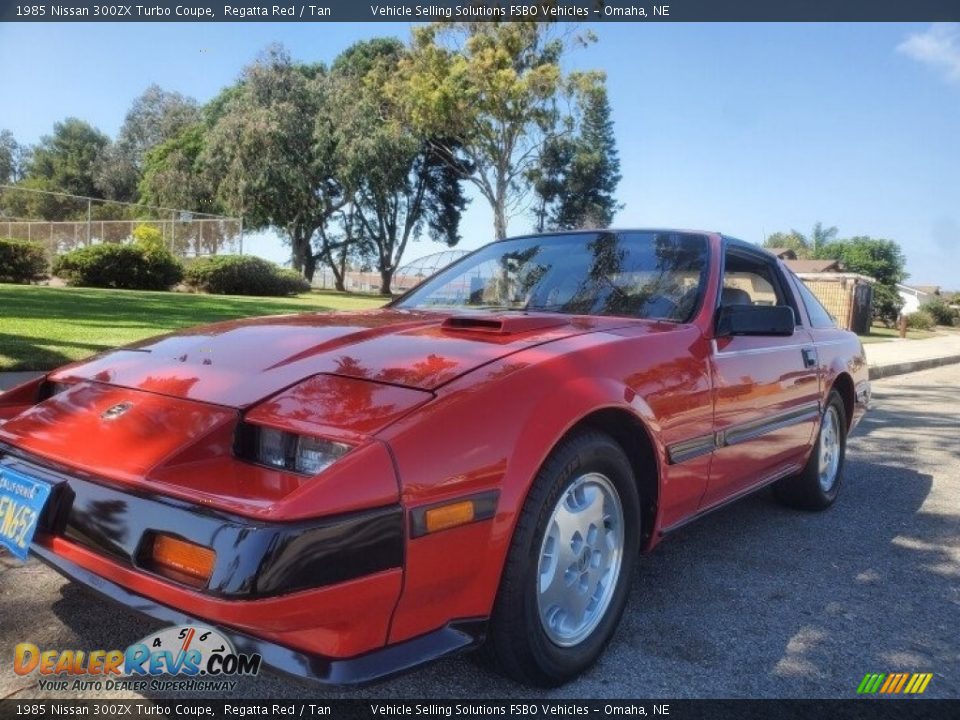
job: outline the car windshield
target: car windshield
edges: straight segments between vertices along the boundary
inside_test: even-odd
[[[496,242],[484,247],[429,279],[397,303],[397,307],[416,309],[457,309],[542,311],[572,314],[625,316],[685,322],[690,320],[698,305],[706,277],[708,246],[705,236],[686,232],[588,232],[526,237]]]

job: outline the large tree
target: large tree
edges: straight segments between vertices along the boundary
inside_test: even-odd
[[[61,192],[91,197],[100,197],[94,178],[94,168],[100,156],[109,143],[109,138],[91,125],[76,118],[68,118],[55,124],[52,135],[43,136],[39,144],[34,150],[27,172],[27,179],[42,180],[49,189]]]
[[[568,42],[553,32],[554,26],[547,23],[486,21],[482,22],[442,22],[416,28],[410,53],[401,60],[398,81],[390,86],[394,98],[402,104],[417,128],[437,143],[442,157],[459,158],[454,166],[463,177],[474,185],[493,210],[495,238],[505,238],[509,216],[522,207],[530,187],[530,171],[559,120],[556,102],[566,83],[560,64]]]
[[[11,131],[5,129],[0,131],[0,184],[13,184],[19,182],[25,175],[30,156],[30,149],[17,141]]]
[[[349,206],[340,213],[343,237],[358,240],[371,248],[381,279],[381,294],[389,294],[393,276],[401,261],[409,241],[426,232],[434,239],[453,247],[459,240],[459,221],[466,202],[461,189],[461,169],[448,162],[438,149],[439,145],[414,129],[398,107],[386,100],[385,85],[393,79],[405,49],[400,42],[392,39],[376,39],[355,44],[336,59],[332,67],[331,78],[335,91],[333,105],[337,110],[335,132],[340,178],[350,197]]]
[[[178,134],[150,149],[144,156],[143,175],[139,183],[140,200],[146,204],[174,208],[182,208],[205,213],[219,213],[221,208],[216,196],[217,190],[216,178],[203,161],[206,139],[207,127],[202,123],[196,123],[184,129]]]
[[[327,258],[326,248],[314,249],[311,244],[333,215],[345,202],[343,189],[336,177],[336,157],[329,111],[327,71],[322,65],[297,65],[282,47],[273,46],[245,71],[234,91],[225,96],[222,113],[210,131],[202,158],[219,179],[218,198],[231,212],[242,216],[251,229],[274,228],[283,234],[291,245],[293,267],[311,281],[318,258]]]
[[[169,137],[151,146],[143,156],[142,175],[139,184],[140,202],[147,204],[218,214],[228,212],[218,198],[218,188],[221,180],[216,171],[219,163],[209,161],[206,149],[211,130],[228,110],[229,103],[242,94],[243,81],[225,88],[199,110],[198,120],[183,126]],[[169,123],[165,127],[171,132],[178,123]]]
[[[151,85],[142,95],[135,99],[125,118],[115,142],[111,143],[100,156],[94,172],[96,187],[109,199],[136,202],[138,185],[142,177],[146,154],[153,148],[176,136],[199,120],[200,114],[196,101],[179,93],[166,91],[156,85]]]
[[[892,240],[873,238],[866,236],[857,236],[848,239],[832,241],[818,247],[816,255],[821,258],[841,260],[846,270],[869,276],[875,279],[873,309],[874,317],[888,324],[895,322],[903,304],[895,285],[904,281],[908,275],[905,268],[906,259],[898,243]]]
[[[530,175],[536,196],[535,211],[538,230],[553,229],[574,229],[588,227],[608,227],[620,205],[614,196],[621,177],[619,159],[603,73],[589,73],[574,79],[572,94],[575,100],[575,111],[563,121],[568,131],[554,133],[545,143],[538,162],[531,170]]]
[[[892,240],[875,238],[867,236],[857,236],[850,238],[831,242],[818,248],[816,256],[826,259],[840,259],[846,269],[872,277],[882,284],[894,285],[903,281],[907,276],[905,268],[906,259],[898,243]]]
[[[55,124],[51,134],[43,136],[31,155],[22,180],[17,183],[18,187],[39,192],[10,193],[5,205],[5,212],[14,216],[58,220],[86,217],[87,202],[55,194],[62,193],[98,198],[102,196],[94,183],[94,167],[109,142],[109,138],[91,125],[76,118],[68,118]]]

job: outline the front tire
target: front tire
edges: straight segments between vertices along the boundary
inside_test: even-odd
[[[640,502],[631,466],[621,447],[608,435],[588,430],[565,440],[556,448],[538,474],[521,513],[509,551],[491,621],[487,652],[499,670],[520,683],[553,688],[579,675],[596,661],[618,624],[624,610],[640,550]]]
[[[831,390],[822,415],[816,441],[804,469],[797,475],[778,481],[774,486],[774,493],[777,499],[784,504],[798,509],[814,511],[825,510],[835,502],[840,490],[845,455],[847,422],[844,403],[837,390]]]

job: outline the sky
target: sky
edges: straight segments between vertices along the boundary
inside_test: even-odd
[[[672,227],[719,231],[757,243],[774,231],[809,231],[817,220],[839,229],[840,236],[869,235],[897,240],[905,252],[910,283],[960,287],[960,28],[957,24],[606,23],[588,26],[600,37],[595,45],[572,52],[567,67],[606,71],[623,175],[618,194],[624,205],[614,224],[623,227]],[[64,117],[76,116],[115,136],[132,101],[152,82],[205,102],[234,80],[267,44],[280,41],[298,61],[329,61],[356,40],[386,35],[409,39],[409,24],[361,23],[85,24],[0,24],[0,128],[10,129],[20,142],[34,143]],[[472,249],[492,240],[492,214],[482,199],[475,196],[463,220],[461,248]],[[247,249],[279,262],[289,254],[277,237],[263,235],[248,241]],[[410,246],[407,260],[444,248],[425,239]],[[511,235],[530,231],[533,218],[523,213],[510,219]]]

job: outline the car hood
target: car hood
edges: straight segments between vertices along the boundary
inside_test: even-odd
[[[575,335],[608,329],[625,324],[623,318],[591,318],[544,313],[497,312],[458,314],[387,309],[355,313],[307,314],[249,319],[201,327],[151,339],[66,367],[50,375],[52,380],[67,382],[85,380],[242,409],[314,375],[329,374],[431,391],[466,373],[518,351]]]

